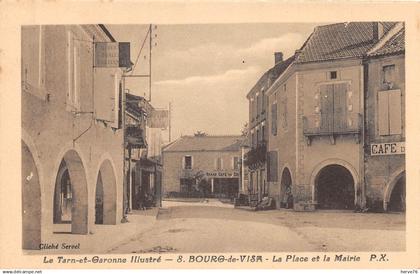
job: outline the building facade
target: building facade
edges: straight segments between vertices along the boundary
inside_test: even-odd
[[[378,109],[373,109],[372,98],[366,96],[368,86],[377,91],[373,69],[367,70],[366,67],[373,66],[374,60],[367,65],[365,63],[368,52],[388,37],[389,33],[395,32],[399,24],[388,22],[342,23],[317,27],[304,44],[296,53],[292,64],[284,71],[267,92],[269,98],[270,114],[268,119],[269,131],[268,154],[278,151],[277,171],[278,177],[270,177],[269,195],[276,199],[279,208],[292,197],[295,209],[302,210],[306,208],[345,209],[365,208],[367,199],[375,188],[365,173],[373,174],[377,171],[372,160],[369,167],[365,166],[368,160],[365,151],[367,145],[366,134],[369,130],[365,121],[372,121],[372,114],[367,118],[366,111],[375,113]],[[396,168],[401,168],[401,164],[397,163]],[[370,110],[365,104],[370,104]],[[277,117],[282,117],[280,122]]]
[[[103,25],[22,26],[22,50],[21,54],[22,74],[22,188],[23,249],[38,249],[41,242],[47,242],[58,228],[55,224],[68,223],[68,230],[75,234],[88,234],[94,232],[95,224],[115,224],[122,219],[123,177],[123,135],[120,122],[120,86],[123,69],[118,67],[107,68],[94,66],[94,47],[99,43],[115,43],[114,39]]]
[[[244,164],[248,170],[248,185],[245,194],[256,195],[258,200],[260,200],[268,194],[268,186],[269,188],[267,177],[268,173],[267,160],[267,149],[269,132],[267,123],[268,111],[268,98],[266,92],[278,77],[290,64],[293,60],[293,57],[283,61],[283,54],[279,52],[274,53],[275,59],[275,65],[269,70],[263,74],[247,95],[247,98],[249,102],[249,119],[248,123],[249,127],[248,134],[248,138],[249,150],[245,156]],[[272,158],[272,162],[273,164],[277,156],[272,153],[268,156]]]
[[[369,51],[365,63],[365,67],[367,78],[365,90],[365,119],[366,123],[365,130],[365,171],[367,207],[377,210],[392,211],[405,211],[405,205],[405,79],[405,30],[403,24],[399,23],[373,48]]]
[[[182,137],[165,147],[162,152],[163,170],[163,193],[167,196],[184,196],[216,197],[231,198],[236,197],[240,190],[241,186],[240,173],[241,145],[243,141],[243,137],[239,136],[182,136]]]

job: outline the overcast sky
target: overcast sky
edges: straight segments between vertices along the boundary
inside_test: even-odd
[[[286,24],[225,24],[163,25],[153,26],[152,73],[152,106],[159,108],[167,108],[169,102],[172,102],[172,136],[174,140],[182,135],[190,135],[199,130],[212,135],[227,134],[239,134],[243,125],[248,119],[248,103],[245,96],[263,73],[274,65],[274,52],[279,51],[283,52],[285,59],[292,55],[296,49],[300,47],[314,28],[316,24]],[[118,42],[131,42],[131,59],[134,63],[149,26],[143,25],[106,25]],[[134,72],[136,74],[147,73],[149,64],[148,49],[149,42],[147,40]],[[148,87],[145,80],[135,79],[127,83],[128,88],[135,94],[143,96],[148,93]]]

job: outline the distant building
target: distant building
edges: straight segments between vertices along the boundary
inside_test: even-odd
[[[103,25],[53,25],[49,26],[22,26],[22,73],[22,172],[23,228],[22,233],[24,249],[39,249],[39,243],[51,241],[54,231],[63,227],[54,224],[68,224],[65,232],[76,234],[87,234],[94,231],[95,224],[116,224],[121,220],[123,213],[123,133],[121,129],[121,111],[120,106],[121,78],[125,68],[119,66],[117,57],[115,66],[105,67],[101,64],[94,64],[94,47],[103,43],[118,45],[113,37]]]
[[[243,137],[239,136],[183,136],[165,147],[162,154],[163,166],[163,190],[165,195],[212,197],[236,197],[241,187],[240,176],[241,145],[243,141]]]
[[[267,92],[270,107],[268,121],[269,130],[268,155],[278,154],[277,163],[271,163],[272,157],[268,157],[270,169],[269,174],[269,195],[277,200],[277,207],[282,207],[292,197],[295,209],[314,208],[354,209],[367,207],[383,199],[386,205],[388,197],[380,198],[385,188],[392,188],[395,180],[399,180],[405,167],[403,155],[374,156],[370,154],[370,146],[380,143],[397,142],[397,148],[403,147],[403,100],[398,95],[404,93],[403,51],[399,50],[385,55],[374,53],[388,43],[390,48],[400,48],[401,36],[395,36],[401,29],[401,23],[385,22],[353,22],[328,25],[317,27],[304,44],[295,54],[295,59],[271,86]],[[385,83],[383,77],[393,78],[390,88],[384,89]],[[386,174],[383,164],[387,164],[394,173]],[[379,111],[385,114],[379,118]]]

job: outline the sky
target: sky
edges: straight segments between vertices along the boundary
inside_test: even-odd
[[[283,52],[284,59],[290,57],[304,42],[316,26],[315,24],[259,24],[201,24],[179,25],[152,25],[152,105],[156,108],[167,108],[170,101],[172,106],[171,124],[172,128],[172,141],[182,135],[191,135],[198,131],[205,132],[210,135],[239,135],[243,126],[248,120],[248,103],[246,95],[262,75],[266,71],[274,65],[274,52]],[[131,42],[131,61],[135,62],[144,39],[150,25],[108,25],[106,26],[117,41],[122,42]],[[148,97],[148,83],[146,79],[134,78],[129,78],[126,83],[126,87],[134,94]],[[149,66],[149,41],[147,40],[140,55],[133,74],[147,74]],[[167,140],[167,131],[164,135]]]

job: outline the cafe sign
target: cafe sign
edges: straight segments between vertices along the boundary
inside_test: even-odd
[[[219,178],[238,178],[239,176],[239,172],[234,171],[230,172],[220,171],[219,172],[215,171],[216,172],[206,172],[206,176],[208,177]]]
[[[372,156],[385,155],[394,155],[405,154],[405,142],[393,142],[389,143],[381,143],[371,144],[370,148],[371,154]]]

